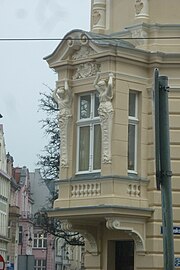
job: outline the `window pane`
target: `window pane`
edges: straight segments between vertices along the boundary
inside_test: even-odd
[[[135,117],[136,115],[136,93],[130,93],[129,96],[129,116]]]
[[[22,244],[22,226],[19,226],[19,244]]]
[[[39,239],[39,242],[38,247],[43,247],[42,244],[42,239]]]
[[[80,99],[80,119],[89,118],[90,118],[91,102],[91,95],[84,95],[86,96],[81,96]]]
[[[80,128],[79,145],[79,171],[84,171],[89,170],[89,152],[90,134],[90,128],[89,126],[85,126]]]
[[[115,261],[116,269],[121,270],[133,270],[134,268],[134,242],[132,241],[116,241],[115,246]]]
[[[34,243],[33,246],[36,247],[37,247],[37,239],[34,239]]]
[[[96,170],[101,168],[101,128],[99,124],[94,126],[94,156],[93,165],[93,169]]]
[[[131,124],[129,124],[128,127],[128,170],[135,170],[135,134],[136,136],[135,131],[136,126]]]
[[[99,104],[99,100],[98,93],[96,93],[95,95],[94,104],[95,102],[94,107],[94,116],[97,117],[99,116],[98,112]]]
[[[44,243],[43,247],[47,247],[47,239],[44,239]]]

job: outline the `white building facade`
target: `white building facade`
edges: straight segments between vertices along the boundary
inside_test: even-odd
[[[6,153],[4,135],[3,131],[3,127],[4,126],[0,125],[0,254],[4,259],[6,262],[7,258],[7,245],[9,240],[8,235],[8,229],[9,209],[10,187],[10,178],[7,173],[7,166]]]

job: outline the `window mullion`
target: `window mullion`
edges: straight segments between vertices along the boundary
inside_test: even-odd
[[[91,172],[93,169],[93,125],[91,122],[90,127],[90,146],[89,161],[89,171]]]

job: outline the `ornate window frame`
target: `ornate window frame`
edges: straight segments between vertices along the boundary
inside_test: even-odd
[[[78,98],[78,105],[77,126],[77,143],[76,164],[76,174],[96,173],[101,171],[101,168],[95,169],[93,167],[95,154],[94,156],[94,137],[95,127],[98,125],[101,133],[100,120],[98,112],[98,107],[96,102],[99,101],[98,95],[96,91],[92,91],[94,92],[87,92],[79,95]],[[89,164],[88,168],[84,170],[80,168],[80,129],[84,127],[89,127],[89,159],[88,157]],[[90,104],[89,113],[88,117],[81,117],[81,98],[89,95],[90,99]],[[100,137],[99,143],[100,147],[100,159],[101,157],[101,135]],[[101,166],[101,159],[100,161],[100,168]]]

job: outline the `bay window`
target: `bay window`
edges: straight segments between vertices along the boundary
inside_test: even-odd
[[[77,132],[77,173],[86,173],[100,171],[101,165],[101,132],[100,121],[98,113],[99,101],[98,95],[95,91],[95,93],[90,93],[84,94],[79,96],[78,105],[78,109]]]
[[[137,171],[137,146],[138,120],[138,97],[137,92],[130,91],[129,96],[129,108],[128,127],[128,172],[132,173],[136,173]]]

